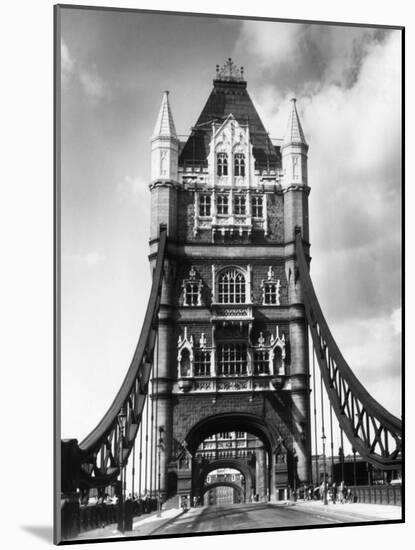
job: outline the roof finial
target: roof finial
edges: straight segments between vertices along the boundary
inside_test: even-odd
[[[216,65],[216,79],[223,81],[236,81],[240,82],[244,81],[243,76],[243,67],[240,67],[239,70],[230,57],[229,57],[222,68],[220,70],[219,65]]]

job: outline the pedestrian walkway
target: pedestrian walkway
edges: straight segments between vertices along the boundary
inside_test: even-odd
[[[301,507],[304,510],[316,511],[320,512],[324,511],[325,513],[347,515],[351,516],[351,521],[359,521],[359,517],[369,518],[375,521],[380,520],[397,520],[402,519],[402,509],[400,506],[362,503],[339,503],[333,504],[331,501],[329,504],[325,505],[318,501],[298,501],[293,505]]]
[[[76,537],[76,540],[94,539],[101,538],[137,537],[146,536],[150,536],[154,531],[162,528],[170,522],[175,520],[179,516],[184,513],[182,509],[173,508],[168,510],[159,512],[156,511],[150,514],[145,514],[135,517],[133,523],[133,530],[122,533],[117,530],[117,524],[112,524],[107,526],[82,533]]]

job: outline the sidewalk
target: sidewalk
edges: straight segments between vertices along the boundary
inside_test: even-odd
[[[389,520],[395,520],[402,519],[402,509],[400,506],[362,503],[339,503],[333,504],[331,501],[328,505],[324,505],[319,501],[298,501],[292,504],[294,505],[314,512],[322,512],[336,515],[337,514],[351,517],[350,521],[359,521],[359,519],[363,519],[364,521]]]
[[[122,533],[117,530],[117,524],[112,524],[107,526],[82,533],[72,540],[81,540],[103,538],[135,537],[146,536],[151,536],[152,532],[163,527],[184,513],[181,509],[177,509],[173,508],[165,511],[159,512],[155,511],[150,514],[145,514],[136,517],[133,521],[133,530]],[[189,512],[185,512],[186,516]]]

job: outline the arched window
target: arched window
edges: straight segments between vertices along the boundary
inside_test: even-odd
[[[218,153],[217,156],[217,175],[220,176],[224,176],[228,175],[228,161],[227,154],[225,153]]]
[[[245,303],[246,288],[244,275],[239,270],[233,269],[225,272],[219,275],[218,286],[218,293],[219,303],[236,304]]]
[[[234,175],[237,176],[245,176],[245,161],[244,154],[242,153],[236,153],[234,156]]]

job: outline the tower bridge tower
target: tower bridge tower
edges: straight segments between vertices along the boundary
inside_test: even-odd
[[[161,489],[164,495],[185,494],[197,495],[204,480],[197,477],[204,469],[196,465],[197,450],[203,441],[220,432],[244,431],[261,441],[264,452],[261,469],[267,498],[277,498],[281,489],[310,481],[311,454],[309,404],[309,380],[307,330],[301,288],[296,272],[294,235],[298,226],[307,245],[309,238],[308,215],[307,145],[294,99],[291,103],[288,125],[283,142],[273,145],[249,96],[243,71],[229,59],[222,68],[217,67],[212,91],[186,143],[178,140],[167,93],[165,91],[151,142],[151,219],[150,262],[154,263],[158,246],[160,223],[167,224],[168,244],[159,317],[157,388],[158,423],[164,430],[164,444],[161,460]]]

